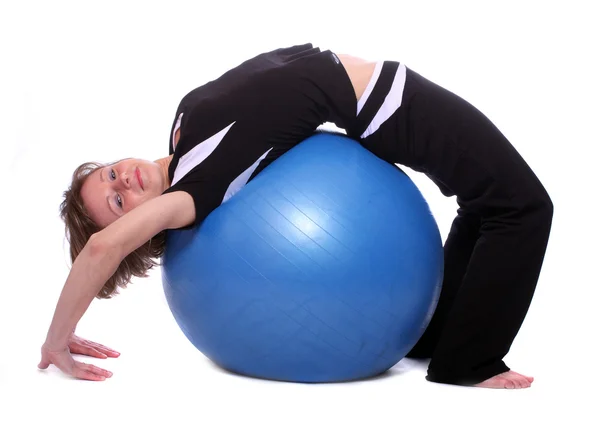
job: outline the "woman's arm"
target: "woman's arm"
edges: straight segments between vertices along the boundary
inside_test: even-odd
[[[130,253],[145,243],[162,230],[183,227],[193,222],[195,217],[195,210],[193,200],[189,194],[182,192],[173,192],[155,198],[143,204],[121,217],[101,231],[92,236],[73,264],[58,301],[45,343],[42,348],[42,361],[39,367],[44,368],[53,363],[62,370],[78,377],[91,378],[84,371],[95,372],[85,365],[81,371],[70,356],[68,349],[68,340],[78,322],[104,284],[114,273],[123,259]]]

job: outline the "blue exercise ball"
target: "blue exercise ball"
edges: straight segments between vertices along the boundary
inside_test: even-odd
[[[401,169],[378,158],[355,141],[342,135],[323,133],[308,138],[273,162],[236,194],[215,210],[196,228],[168,231],[162,271],[166,300],[179,327],[194,346],[217,365],[231,372],[266,379],[299,382],[334,382],[368,378],[384,372],[400,361],[419,339],[430,320],[438,300],[443,276],[443,249],[439,230],[426,201],[412,181]]]

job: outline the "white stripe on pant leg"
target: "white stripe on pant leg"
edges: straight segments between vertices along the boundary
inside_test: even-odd
[[[406,65],[400,64],[398,68],[391,88],[379,110],[365,131],[361,136],[361,138],[365,138],[374,133],[401,105],[406,78]]]
[[[376,82],[380,76],[383,64],[383,61],[377,61],[374,71],[370,80],[366,88],[357,104],[357,117],[360,112],[365,104],[372,91],[374,87]]]

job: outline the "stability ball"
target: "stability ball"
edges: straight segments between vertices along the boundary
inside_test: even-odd
[[[443,248],[438,227],[426,201],[415,185],[401,169],[378,158],[355,141],[343,135],[318,133],[302,142],[268,166],[236,194],[211,213],[200,225],[192,228],[168,231],[166,247],[162,262],[162,278],[166,300],[179,327],[194,346],[217,365],[231,372],[266,379],[297,382],[336,382],[368,378],[385,372],[401,360],[419,339],[430,320],[438,300],[443,276]]]

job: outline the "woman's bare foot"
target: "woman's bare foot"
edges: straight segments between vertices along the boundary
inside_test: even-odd
[[[506,372],[499,374],[480,383],[473,385],[477,387],[503,389],[518,389],[530,387],[534,379],[533,377],[525,376],[511,370]]]

